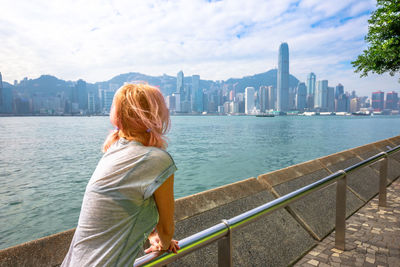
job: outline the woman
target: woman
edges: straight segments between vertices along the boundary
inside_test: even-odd
[[[161,250],[169,250],[175,252],[179,249],[176,241],[172,239],[174,232],[174,217],[173,180],[176,167],[172,158],[164,149],[166,146],[165,135],[169,129],[169,113],[162,95],[157,88],[142,84],[128,84],[120,88],[115,94],[110,114],[111,123],[118,129],[107,137],[103,146],[104,154],[92,176],[86,188],[78,224],[68,252],[61,266],[132,266],[137,255],[148,237],[152,246],[145,253]]]

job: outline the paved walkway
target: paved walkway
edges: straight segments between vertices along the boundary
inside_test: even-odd
[[[398,179],[387,188],[387,208],[378,208],[378,196],[373,199],[346,221],[346,250],[343,251],[334,248],[335,232],[332,233],[294,265],[297,266],[379,266],[400,267],[400,179]]]

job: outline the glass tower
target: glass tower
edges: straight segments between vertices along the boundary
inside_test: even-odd
[[[282,43],[279,48],[278,64],[277,87],[277,110],[282,112],[288,111],[289,107],[289,49],[287,43]]]
[[[316,76],[312,71],[307,77],[307,95],[311,95],[314,96],[315,94],[316,77]]]

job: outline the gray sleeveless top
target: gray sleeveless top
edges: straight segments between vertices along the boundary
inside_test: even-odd
[[[78,224],[68,252],[61,266],[132,266],[137,255],[150,233],[158,222],[158,212],[156,204],[152,195],[157,188],[170,176],[177,170],[172,158],[166,151],[153,147],[147,147],[135,141],[128,141],[122,138],[111,146],[99,162],[86,188],[83,200]]]

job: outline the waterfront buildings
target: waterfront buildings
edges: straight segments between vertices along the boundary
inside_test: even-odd
[[[344,94],[344,86],[340,83],[336,86],[335,91],[335,99],[338,99],[339,95]]]
[[[360,98],[356,97],[354,98],[352,98],[350,102],[350,111],[351,113],[355,113],[359,111],[361,106],[361,103]]]
[[[392,91],[386,94],[386,103],[385,107],[386,109],[397,110],[399,106],[399,101],[398,94],[396,92]]]
[[[88,111],[90,114],[94,114],[96,111],[95,101],[95,97],[93,92],[89,92],[88,95]]]
[[[277,108],[276,106],[277,111],[285,112],[289,110],[289,49],[287,43],[282,43],[279,48],[278,64],[277,83]]]
[[[182,112],[181,107],[185,107],[185,104],[182,105],[181,102],[181,97],[180,93],[177,93],[173,94],[173,96],[175,100],[175,111],[178,112]],[[184,103],[187,103],[185,100]]]
[[[338,112],[347,112],[349,111],[348,104],[348,98],[346,94],[340,94],[337,100],[335,100],[335,111]]]
[[[380,91],[377,91],[372,93],[372,101],[371,105],[373,110],[376,111],[383,111],[384,107],[384,92]]]
[[[255,92],[254,87],[246,87],[245,90],[245,114],[250,114],[252,113],[255,106],[254,95]]]
[[[302,111],[306,109],[307,90],[307,88],[304,82],[300,82],[302,83],[299,83],[297,89],[296,102],[296,106],[297,110]]]
[[[312,109],[314,108],[315,87],[316,85],[316,76],[312,71],[307,77],[307,85],[306,83],[307,89],[307,108],[311,110]]]
[[[183,97],[184,93],[184,75],[182,71],[179,71],[177,74],[177,84],[176,93],[178,93],[182,95]]]
[[[330,112],[334,112],[335,110],[335,96],[334,91],[335,93],[335,88],[333,87],[328,87],[327,90],[327,111]]]
[[[269,91],[267,86],[260,86],[259,93],[259,100],[260,112],[262,113],[267,112],[265,111],[269,109],[269,98],[268,93]]]
[[[199,113],[203,112],[203,92],[201,88],[200,87],[200,76],[198,75],[192,75],[192,91],[191,89],[192,97],[192,111],[195,112]]]
[[[166,103],[167,107],[170,111],[175,112],[176,108],[176,104],[175,95],[173,94],[166,97]]]
[[[104,90],[103,93],[104,100],[103,112],[105,113],[109,113],[111,108],[113,99],[114,97],[115,91],[113,90]]]
[[[319,80],[321,81],[317,81],[317,84],[315,94],[314,108],[318,109],[322,111],[326,111],[328,106],[327,104],[328,88],[328,81],[326,80]]]

